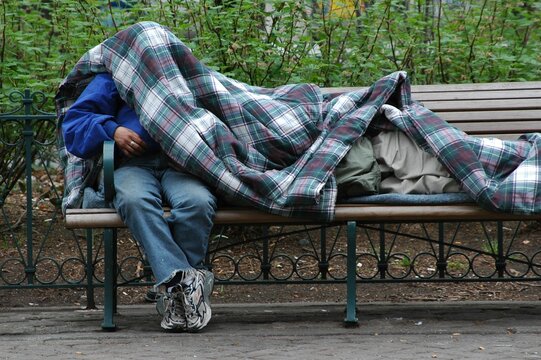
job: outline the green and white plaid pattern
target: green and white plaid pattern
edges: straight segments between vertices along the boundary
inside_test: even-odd
[[[377,81],[367,90],[350,92],[336,97],[324,97],[317,86],[309,84],[288,85],[275,88],[264,88],[247,85],[227,77],[207,67],[194,57],[189,48],[165,27],[151,22],[142,22],[127,28],[87,52],[60,85],[56,100],[60,126],[63,114],[95,73],[106,72],[111,73],[121,96],[138,113],[141,123],[175,163],[204,180],[227,200],[256,207],[265,211],[286,216],[311,216],[325,221],[333,218],[336,199],[336,185],[333,174],[334,168],[357,139],[369,129],[393,126],[380,115],[386,103],[395,105],[400,111],[388,111],[391,122],[413,137],[420,145],[436,153],[464,185],[467,192],[487,206],[505,211],[524,211],[528,208],[539,209],[539,156],[536,136],[534,142],[505,143],[510,149],[496,159],[486,151],[494,153],[500,151],[479,140],[458,132],[429,111],[411,100],[408,78],[404,72],[396,72]],[[60,151],[66,166],[66,191],[62,209],[78,206],[83,180],[96,161],[84,161],[67,153],[59,137]],[[515,164],[524,154],[516,151],[524,151],[535,156],[528,160],[527,173],[509,179],[513,171],[506,163]],[[474,154],[478,165],[464,170],[460,165],[464,157],[473,159]],[[525,206],[514,204],[524,200],[526,193],[535,204]],[[505,194],[500,194],[500,184],[512,180],[513,186],[505,186]],[[523,181],[525,176],[535,181]],[[486,180],[480,184],[479,177]]]

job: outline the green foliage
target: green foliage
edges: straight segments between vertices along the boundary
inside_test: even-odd
[[[138,21],[149,20],[168,26],[193,49],[195,54],[208,65],[234,78],[254,85],[271,86],[295,82],[313,82],[323,86],[355,86],[365,85],[392,71],[406,70],[415,84],[536,80],[541,78],[541,54],[540,37],[541,1],[497,0],[468,1],[450,0],[390,0],[358,2],[356,12],[330,12],[329,0],[116,0],[1,0],[0,5],[0,113],[6,101],[5,96],[13,89],[32,88],[52,97],[56,88],[82,54],[116,32]]]

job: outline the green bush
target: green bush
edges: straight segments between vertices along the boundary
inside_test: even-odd
[[[313,82],[323,86],[364,86],[391,71],[407,70],[414,84],[539,80],[541,73],[540,31],[541,1],[501,0],[464,1],[452,0],[389,0],[358,3],[356,12],[329,12],[329,0],[196,0],[126,0],[122,1],[100,0],[1,0],[0,8],[0,113],[6,103],[5,95],[14,89],[32,88],[52,97],[59,83],[83,53],[119,30],[137,21],[152,20],[168,26],[193,49],[195,54],[208,65],[236,79],[256,85],[269,86],[295,82]]]

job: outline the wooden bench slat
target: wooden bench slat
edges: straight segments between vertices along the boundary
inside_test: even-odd
[[[512,133],[521,134],[526,133],[537,132],[541,131],[541,123],[525,122],[514,122],[511,128],[509,123],[499,122],[490,122],[486,123],[456,123],[453,125],[471,135],[475,135],[491,133],[493,134],[508,133],[506,134]]]
[[[483,110],[488,111],[511,110],[516,109],[541,109],[541,101],[538,99],[514,99],[506,100],[502,99],[498,100],[468,100],[464,99],[459,101],[429,101],[423,102],[424,106],[435,112],[444,111],[457,111],[472,110],[479,111]]]
[[[512,110],[486,111],[449,112],[436,112],[436,114],[445,120],[451,123],[462,122],[467,122],[478,121],[482,122],[495,121],[502,121],[509,122],[509,128],[512,128],[514,122],[527,120],[533,122],[537,122],[538,125],[541,125],[541,109],[537,110]]]
[[[474,204],[453,204],[440,206],[426,205],[421,206],[413,205],[396,205],[340,204],[336,208],[334,223],[344,223],[351,220],[368,223],[381,222],[416,221],[429,222],[471,220],[517,220],[522,219],[541,220],[541,214],[529,216],[495,212],[482,209]],[[313,219],[288,217],[270,214],[249,208],[224,208],[217,211],[214,221],[215,225],[270,224],[321,224],[321,222]],[[114,209],[68,209],[65,218],[65,226],[72,229],[83,228],[121,228],[126,227]],[[170,212],[166,211],[164,216],[169,216]]]
[[[521,91],[537,90],[541,89],[541,82],[537,81],[532,81],[528,82],[516,82],[494,83],[481,83],[459,84],[444,84],[422,85],[413,85],[411,88],[414,96],[422,96],[423,93],[443,92],[451,94],[453,92],[485,92],[506,90]],[[368,87],[335,87],[331,88],[322,88],[322,92],[325,94],[335,94],[362,89],[366,89]]]
[[[483,83],[453,84],[443,84],[421,85],[412,85],[412,93],[431,92],[435,92],[442,91],[446,92],[463,91],[473,92],[484,91],[515,90],[522,90],[541,89],[541,81],[526,81],[524,82],[505,82]]]
[[[468,92],[464,91],[456,92],[450,92],[446,91],[438,92],[431,92],[414,94],[414,99],[421,101],[459,101],[464,99],[475,100],[520,99],[541,99],[541,90],[538,89],[525,91],[523,90],[518,91],[514,90],[483,91],[475,92]]]

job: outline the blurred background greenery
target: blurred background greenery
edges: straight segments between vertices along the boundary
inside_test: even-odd
[[[406,70],[415,84],[541,80],[541,50],[540,37],[541,1],[495,0],[382,0],[159,0],[0,0],[0,113],[4,107],[10,90],[29,88],[42,91],[52,98],[59,83],[83,53],[116,32],[138,21],[149,20],[168,26],[181,39],[187,43],[204,63],[234,78],[254,85],[271,86],[296,82],[311,82],[324,86],[364,86],[393,71]]]

